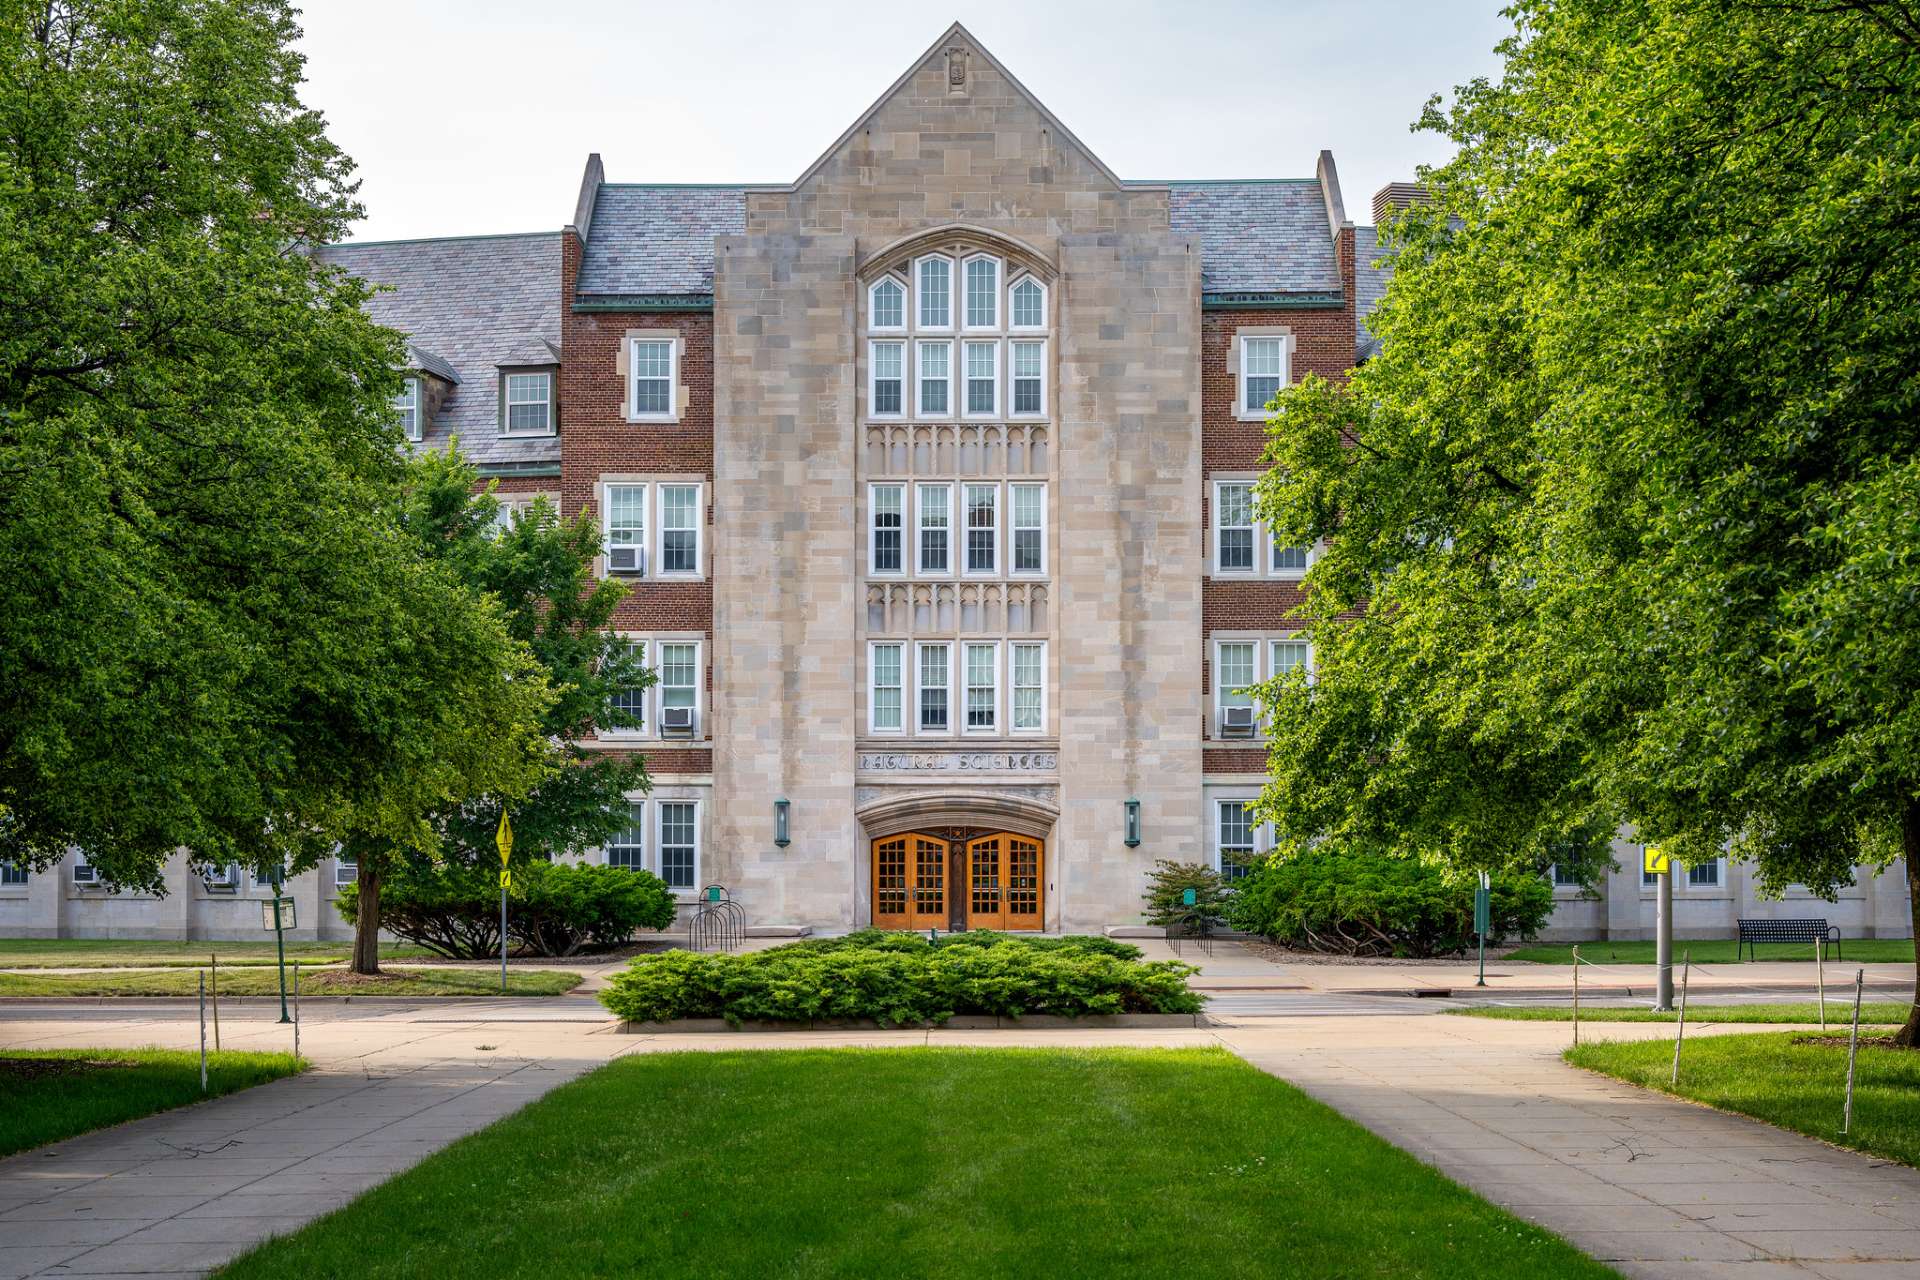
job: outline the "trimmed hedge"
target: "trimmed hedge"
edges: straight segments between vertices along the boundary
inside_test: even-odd
[[[1260,859],[1251,874],[1237,883],[1227,909],[1233,926],[1300,949],[1360,956],[1396,956],[1421,958],[1460,953],[1475,944],[1472,880],[1450,877],[1438,867],[1410,858],[1317,852],[1292,857]],[[1535,935],[1552,911],[1552,889],[1540,875],[1499,872],[1492,875],[1492,940]]]
[[[672,893],[658,877],[641,870],[595,865],[571,865],[532,861],[515,868],[509,896],[508,944],[522,955],[568,956],[587,948],[609,948],[630,939],[639,928],[664,929],[674,921],[676,909]],[[458,865],[397,868],[382,881],[380,909],[382,928],[399,938],[451,959],[488,959],[499,955],[499,890],[496,870]],[[357,884],[343,887],[336,906],[349,924],[357,917]]]
[[[892,933],[862,947],[835,938],[733,955],[676,951],[637,958],[600,993],[601,1002],[619,1018],[640,1022],[719,1017],[737,1025],[741,1021],[875,1020],[884,1024],[938,1023],[957,1015],[1021,1016],[1027,1014],[1078,1016],[1129,1013],[1198,1013],[1205,998],[1187,989],[1186,979],[1196,968],[1173,961],[1146,962],[1064,945],[1066,939],[1024,940],[1003,935],[983,943],[911,946],[904,940],[918,935]]]

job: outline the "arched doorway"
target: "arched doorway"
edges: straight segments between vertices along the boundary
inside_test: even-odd
[[[1036,931],[1044,928],[1045,841],[1038,837],[1016,832],[959,827],[935,830],[902,832],[872,840],[873,889],[872,894],[873,923],[880,928],[921,930],[931,928]]]

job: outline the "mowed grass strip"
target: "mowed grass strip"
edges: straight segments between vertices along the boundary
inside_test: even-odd
[[[1815,1002],[1688,1006],[1686,1014],[1688,1024],[1818,1024],[1820,1015]],[[1503,1020],[1530,1021],[1571,1021],[1571,1006],[1480,1006],[1449,1010],[1453,1014]],[[1657,1012],[1647,1008],[1620,1008],[1583,1005],[1579,1013],[1581,1022],[1676,1023],[1678,1012]],[[1861,1009],[1862,1024],[1899,1025],[1905,1021],[1907,1006],[1888,1002],[1865,1002]],[[1852,1017],[1851,999],[1833,998],[1826,1003],[1826,1023],[1829,1028],[1844,1027]]]
[[[1763,962],[1816,961],[1815,948],[1812,944],[1758,944],[1756,958],[1732,939],[1675,942],[1674,960],[1678,964],[1683,952],[1689,952],[1694,964],[1739,964],[1740,953]],[[1655,941],[1579,942],[1581,961],[1594,964],[1656,964]],[[1913,939],[1879,939],[1845,939],[1842,945],[1845,963],[1915,962]],[[1503,961],[1571,965],[1574,944],[1535,944],[1515,950],[1502,957]],[[1826,948],[1826,960],[1831,965],[1842,964],[1831,945]]]
[[[53,939],[0,939],[0,969],[155,967],[202,967],[216,954],[221,966],[276,965],[276,947],[269,932],[264,942]],[[350,954],[350,944],[343,942],[287,942],[286,959],[312,963],[343,963]],[[422,948],[404,944],[382,946],[382,958],[418,958],[429,954]]]
[[[151,1049],[65,1049],[61,1050],[0,1050],[0,1156],[13,1154],[98,1129],[250,1087],[305,1070],[307,1062],[290,1054],[249,1052],[209,1053],[208,1092],[200,1091],[198,1052]]]
[[[298,981],[301,996],[501,996],[498,970],[445,968],[387,968],[379,977],[358,975],[341,968],[315,969],[303,967]],[[131,997],[196,996],[201,970],[162,969],[106,971],[81,974],[55,973],[0,973],[0,996],[57,997],[120,996]],[[555,996],[570,990],[582,981],[579,973],[544,969],[509,970],[507,997]],[[280,989],[277,970],[253,967],[228,970],[223,964],[218,975],[219,996],[277,995]],[[294,979],[289,971],[289,991]]]
[[[453,1146],[294,1235],[270,1242],[216,1273],[226,1280],[298,1280],[303,1277],[756,1277],[1179,1277],[1322,1278],[1610,1277],[1616,1274],[1550,1234],[1503,1212],[1289,1086],[1221,1050],[901,1049],[638,1054],[624,1057]]]
[[[1920,1051],[1889,1048],[1862,1041],[1858,1054],[1853,1124],[1850,1133],[1841,1135],[1847,1056],[1844,1028],[1829,1033],[1838,1044],[1803,1043],[1808,1032],[1713,1036],[1685,1042],[1678,1089],[1668,1088],[1673,1050],[1671,1039],[1585,1044],[1566,1052],[1568,1062],[1640,1085],[1745,1115],[1830,1142],[1912,1165],[1920,1165]]]

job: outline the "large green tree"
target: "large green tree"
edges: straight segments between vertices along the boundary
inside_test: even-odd
[[[637,727],[637,720],[618,706],[617,691],[646,688],[654,679],[609,626],[626,588],[614,580],[593,577],[602,541],[595,521],[585,513],[563,521],[544,498],[502,521],[500,502],[454,445],[447,451],[420,455],[410,467],[402,524],[425,558],[446,566],[472,589],[499,604],[512,637],[531,651],[553,696],[538,724],[559,763],[526,795],[480,795],[440,806],[427,817],[437,836],[430,851],[372,832],[348,846],[358,859],[353,966],[359,972],[378,972],[379,893],[383,877],[402,862],[447,861],[496,866],[495,837],[503,805],[511,812],[514,863],[599,847],[630,822],[626,794],[650,785],[641,756],[584,747],[583,742],[604,730]]]
[[[1438,202],[1409,212],[1389,232],[1396,277],[1373,322],[1385,348],[1342,387],[1311,380],[1283,395],[1258,504],[1284,541],[1327,538],[1302,616],[1316,646],[1318,677],[1269,689],[1274,738],[1265,808],[1294,846],[1322,836],[1385,853],[1443,858],[1460,866],[1538,862],[1628,824],[1690,861],[1731,850],[1773,891],[1795,881],[1831,895],[1859,863],[1883,867],[1904,850],[1911,892],[1920,901],[1920,184],[1920,18],[1907,4],[1859,0],[1524,0],[1499,81],[1474,82],[1424,120],[1458,144],[1457,158],[1427,175]]]
[[[357,212],[348,163],[301,100],[292,13],[280,0],[41,0],[0,5],[0,566],[0,858],[43,868],[79,845],[110,884],[158,887],[163,862],[182,846],[199,862],[308,865],[342,839],[372,836],[423,849],[438,843],[428,812],[473,794],[523,794],[555,766],[539,722],[552,698],[542,669],[493,605],[402,535],[401,440],[388,405],[400,385],[401,339],[364,316],[364,287],[316,264],[300,246],[340,236]]]

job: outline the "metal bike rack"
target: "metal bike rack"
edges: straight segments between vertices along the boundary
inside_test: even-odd
[[[710,885],[703,889],[689,928],[689,946],[691,950],[729,952],[739,947],[745,935],[745,912],[728,894],[724,886]]]

